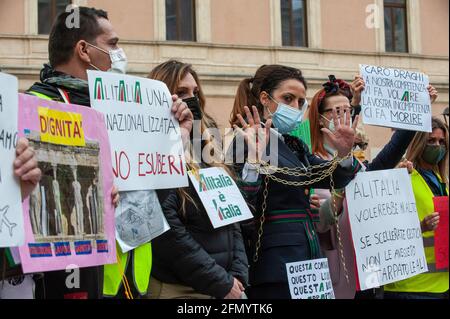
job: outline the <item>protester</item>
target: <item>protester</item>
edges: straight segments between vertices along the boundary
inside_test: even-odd
[[[150,299],[201,299],[210,298],[241,299],[248,280],[248,264],[239,225],[233,224],[216,229],[213,228],[207,213],[191,181],[188,188],[158,192],[163,211],[171,229],[165,233],[153,240],[153,261],[152,278],[150,282]],[[208,114],[205,109],[206,102],[198,76],[191,65],[174,60],[170,60],[157,66],[148,77],[166,83],[170,91],[184,100],[188,105],[194,117],[196,124],[190,141],[185,141],[188,161],[188,169],[196,171],[203,168],[216,167],[224,169],[229,175],[233,177],[232,171],[224,164],[219,153],[216,160],[207,158],[195,151],[212,144],[215,150],[219,152],[217,136],[211,135],[210,129],[218,128],[215,122]],[[200,142],[203,135],[204,145],[191,145]]]
[[[49,38],[49,58],[50,64],[45,65],[41,73],[41,83],[35,83],[27,92],[44,99],[80,105],[90,107],[89,91],[87,79],[87,70],[109,71],[122,73],[126,71],[126,59],[125,55],[118,45],[119,39],[105,11],[92,8],[79,7],[80,28],[70,28],[66,26],[66,20],[71,13],[67,12],[60,14],[52,28]],[[118,295],[123,273],[117,270],[118,264],[101,267],[89,267],[80,269],[80,288],[67,288],[66,279],[69,274],[65,271],[48,272],[37,284],[36,295],[40,298],[69,298],[94,299],[101,298],[105,295],[110,297]],[[147,277],[135,274],[138,279],[129,281],[136,283],[136,289],[141,295],[145,295],[148,284],[151,262],[151,246],[147,245],[144,252],[139,253],[139,260],[133,257],[133,265],[147,273]],[[187,107],[178,97],[173,96],[174,105],[173,112],[178,120]],[[118,205],[119,197],[118,190],[113,188],[112,197],[114,205]],[[190,121],[181,121],[181,127],[193,125]]]
[[[316,259],[322,257],[317,235],[311,224],[319,218],[310,211],[309,188],[330,188],[330,176],[324,173],[331,163],[311,155],[303,141],[287,134],[298,126],[307,107],[306,98],[306,82],[300,70],[280,65],[266,65],[259,68],[254,77],[243,80],[240,84],[231,117],[231,124],[243,135],[246,142],[245,146],[240,146],[236,137],[231,148],[237,174],[247,182],[255,182],[253,189],[245,188],[247,198],[259,222],[248,225],[250,241],[249,256],[251,256],[249,298],[258,298],[291,299],[286,272],[286,263]],[[337,158],[341,163],[335,162],[336,168],[332,174],[337,191],[345,186],[359,169],[359,164],[349,155],[352,149],[358,117],[351,128],[349,115],[344,122],[333,110],[333,118],[336,129],[334,133],[326,128],[322,129],[329,137],[331,145],[338,150]],[[277,162],[280,169],[271,166],[266,175],[259,174],[258,167],[262,158],[264,162]],[[269,149],[278,141],[278,149],[272,153]],[[259,143],[255,146],[247,142],[256,140],[257,134]],[[349,108],[345,107],[342,114],[349,114]],[[256,152],[252,147],[257,147],[256,157],[249,155]],[[269,155],[266,161],[263,155],[264,151]],[[244,156],[245,162],[240,163],[239,158]],[[253,105],[253,114],[248,108]],[[270,129],[273,122],[275,131]],[[260,130],[263,125],[266,130]]]
[[[334,291],[337,299],[355,299],[356,289],[355,259],[348,212],[346,203],[342,204],[346,194],[335,194],[334,201],[329,190],[315,190],[315,195],[311,196],[313,208],[321,208],[321,222],[316,225],[321,241],[321,246],[329,262]],[[361,103],[361,94],[365,87],[364,80],[357,75],[351,85],[342,80],[338,80],[334,76],[330,76],[328,82],[324,84],[324,88],[317,92],[312,101],[309,116],[311,127],[312,153],[325,160],[329,160],[333,158],[336,152],[330,145],[327,135],[323,134],[321,129],[327,127],[332,131],[334,130],[331,113],[334,109],[340,114],[340,109],[345,107],[356,108]],[[401,160],[409,144],[415,136],[414,131],[397,130],[389,141],[371,163],[367,162],[361,164],[361,171],[369,171],[393,169]],[[374,298],[381,292],[375,289],[368,292],[357,293],[357,298]],[[435,101],[437,97],[437,91],[430,85],[429,90],[431,101]],[[338,225],[334,216],[334,202],[339,213]],[[339,239],[342,243],[342,252],[339,248]],[[337,226],[342,236],[338,238]]]
[[[411,179],[417,210],[421,224],[425,249],[425,254],[428,266],[428,272],[413,277],[408,279],[390,284],[385,286],[385,299],[449,299],[449,274],[448,269],[438,270],[436,266],[434,236],[440,220],[439,213],[434,211],[433,197],[448,196],[448,185],[449,134],[448,129],[442,120],[434,117],[432,121],[432,133],[418,132],[411,143],[406,154],[406,158],[410,163]]]

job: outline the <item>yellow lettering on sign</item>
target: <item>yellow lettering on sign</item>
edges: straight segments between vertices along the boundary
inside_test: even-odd
[[[82,115],[77,113],[66,112],[49,109],[50,108],[39,107],[38,109],[40,130],[41,141],[59,145],[78,146],[86,146],[84,132],[82,126]]]

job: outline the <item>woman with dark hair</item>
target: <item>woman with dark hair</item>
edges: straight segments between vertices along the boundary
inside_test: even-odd
[[[353,145],[358,116],[352,128],[350,124],[349,107],[343,107],[340,118],[335,109],[332,113],[336,130],[332,133],[327,127],[321,130],[329,137],[330,143],[337,151],[337,156],[331,161],[324,161],[311,154],[303,141],[289,134],[302,120],[307,107],[306,96],[307,84],[300,70],[282,65],[264,65],[258,69],[254,77],[242,81],[237,92],[230,124],[240,133],[234,140],[228,155],[233,158],[236,173],[245,181],[254,185],[242,189],[254,210],[255,222],[245,225],[248,254],[251,259],[249,298],[291,299],[286,268],[287,263],[304,261],[322,258],[318,239],[313,223],[318,221],[318,216],[310,208],[310,188],[333,188],[337,192],[348,184],[359,169],[359,164],[350,156]],[[240,137],[244,139],[245,143],[239,144]],[[257,140],[256,144],[251,142]]]
[[[329,190],[317,189],[312,197],[312,206],[320,209],[320,223],[316,225],[320,236],[321,247],[328,259],[333,286],[336,298],[341,299],[355,299],[356,289],[354,255],[347,207],[343,202],[346,194],[336,194],[334,200]],[[322,89],[313,97],[308,116],[311,124],[311,131],[312,153],[322,159],[327,160],[332,159],[336,151],[330,144],[326,135],[321,132],[322,128],[328,128],[332,131],[334,130],[331,113],[335,110],[339,113],[345,106],[355,110],[361,100],[361,94],[365,87],[362,77],[356,76],[354,82],[350,84],[331,75],[329,81],[324,84]],[[415,131],[396,130],[389,142],[371,163],[361,163],[361,170],[366,171],[393,169],[401,160],[409,144],[415,136]],[[437,92],[431,85],[428,89],[432,103],[437,97]],[[374,291],[357,294],[357,298],[376,297],[370,294]],[[332,204],[335,202],[339,217],[337,223]]]
[[[449,275],[448,268],[440,270],[436,268],[436,263],[434,241],[435,232],[439,223],[439,213],[435,211],[433,197],[448,196],[449,134],[448,128],[442,120],[434,117],[432,121],[432,133],[418,132],[409,146],[406,156],[412,167],[408,167],[411,173],[411,180],[422,230],[425,249],[425,254],[428,266],[428,272],[405,280],[390,284],[385,286],[385,299],[449,299]]]
[[[220,228],[214,229],[206,211],[192,183],[185,189],[157,191],[162,209],[171,229],[152,241],[153,253],[153,259],[152,278],[150,282],[150,298],[167,299],[197,299],[210,298],[241,299],[248,280],[248,264],[239,224],[233,224]],[[164,82],[172,93],[177,95],[186,102],[194,116],[194,130],[200,130],[191,135],[191,141],[185,141],[186,155],[189,169],[197,171],[202,168],[215,167],[221,168],[233,178],[233,172],[224,164],[216,136],[210,135],[209,129],[218,128],[215,122],[205,111],[205,99],[197,73],[193,70],[192,66],[178,61],[171,60],[157,66],[150,74],[150,78]],[[205,146],[209,145],[214,148],[216,157],[207,159],[193,151],[192,144],[195,136],[202,137],[205,141]]]

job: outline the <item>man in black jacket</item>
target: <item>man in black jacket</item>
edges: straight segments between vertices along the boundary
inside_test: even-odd
[[[119,51],[118,43],[119,39],[105,11],[92,8],[79,7],[79,28],[71,28],[65,24],[71,12],[65,12],[58,16],[57,20],[53,26],[49,38],[49,65],[45,65],[40,75],[40,82],[33,85],[27,92],[38,97],[68,103],[90,107],[90,103],[87,70],[93,70],[108,71],[114,69],[117,55],[111,53]],[[58,271],[45,273],[42,280],[37,281],[36,298],[55,299],[97,299],[103,297],[103,267],[90,267],[79,270],[79,288],[76,284],[78,280],[74,278],[77,274],[70,271]],[[180,126],[183,136],[187,135],[189,139],[189,133],[192,128],[192,114],[184,103],[174,95],[174,105],[172,109],[176,119],[180,121]],[[118,192],[113,193],[113,202],[118,204]],[[123,54],[121,63],[126,61]],[[119,71],[124,72],[119,66]]]

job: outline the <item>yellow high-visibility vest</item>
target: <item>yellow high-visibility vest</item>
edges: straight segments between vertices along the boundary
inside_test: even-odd
[[[449,274],[448,270],[444,270],[440,271],[436,269],[436,264],[434,242],[434,232],[427,232],[423,234],[425,253],[429,271],[427,272],[402,281],[396,282],[385,286],[385,291],[395,292],[428,293],[443,293],[449,291]],[[421,221],[427,216],[434,213],[434,204],[433,199],[434,195],[427,183],[417,170],[414,171],[411,175],[411,179],[418,213],[420,221]],[[441,177],[436,173],[441,183],[442,183]]]
[[[146,294],[148,289],[152,264],[152,256],[151,243],[147,243],[126,254],[122,253],[120,248],[117,244],[118,261],[116,264],[104,265],[104,274],[103,295],[107,297],[114,297],[118,294],[119,290],[122,285],[122,279],[125,274],[128,267],[133,267],[132,269],[134,285],[137,290],[142,296]],[[130,259],[131,261],[131,265],[129,265]]]

